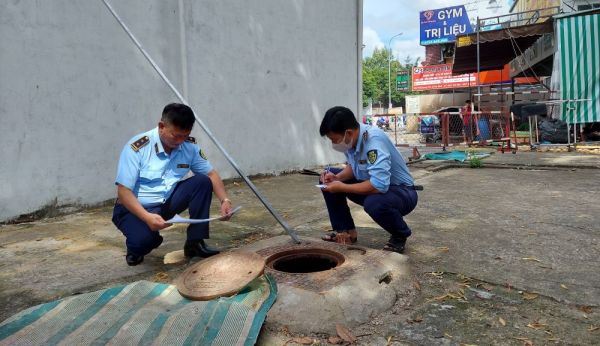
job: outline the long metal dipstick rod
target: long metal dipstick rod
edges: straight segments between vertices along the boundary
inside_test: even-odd
[[[245,174],[238,166],[222,145],[218,141],[209,129],[198,116],[194,113],[195,119],[213,142],[217,146],[233,167],[244,180],[268,210],[288,233],[296,243],[301,243],[301,242],[297,235],[273,208],[270,204],[258,190]],[[102,0],[109,10],[125,31],[146,58],[166,83],[180,100],[183,103],[187,105],[186,101],[161,70],[141,45],[133,34],[111,6],[106,0]]]

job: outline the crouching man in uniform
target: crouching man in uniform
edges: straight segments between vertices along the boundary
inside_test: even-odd
[[[375,222],[391,235],[383,250],[403,253],[407,239],[411,234],[411,230],[403,218],[415,208],[418,200],[416,190],[422,190],[421,186],[414,186],[413,179],[401,155],[387,136],[381,130],[371,126],[358,123],[352,111],[344,107],[334,107],[327,111],[320,127],[320,134],[331,140],[334,149],[345,154],[347,163],[344,169],[332,169],[321,174],[320,182],[328,185],[322,190],[334,232],[325,235],[322,240],[353,244],[357,239],[357,232],[347,203],[348,199],[362,206]]]
[[[211,166],[204,153],[198,146],[195,138],[189,136],[192,130],[195,119],[193,112],[187,105],[172,103],[164,108],[161,119],[156,128],[136,136],[130,140],[121,152],[116,181],[118,198],[115,204],[112,221],[125,236],[127,249],[126,261],[128,265],[133,266],[140,264],[146,255],[161,245],[163,238],[158,231],[172,225],[164,222],[188,208],[191,219],[205,219],[209,217],[209,210],[213,192],[221,202],[221,216],[233,210],[222,180],[219,175]],[[209,223],[189,224],[187,231],[187,240],[184,246],[185,257],[208,257],[220,253],[207,245],[204,240],[209,238]],[[195,175],[189,179],[181,180],[191,170]]]

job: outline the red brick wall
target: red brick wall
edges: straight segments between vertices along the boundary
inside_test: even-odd
[[[425,46],[426,51],[425,56],[425,61],[423,61],[423,65],[425,66],[432,65],[436,65],[440,63],[441,57],[441,49],[440,45],[429,45]]]

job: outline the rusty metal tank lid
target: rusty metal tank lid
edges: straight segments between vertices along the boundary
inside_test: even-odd
[[[192,300],[198,300],[203,301],[223,297],[231,296],[263,273],[265,265],[265,259],[260,255],[253,252],[235,251],[216,255],[200,261],[189,268],[178,277],[177,282],[177,287],[179,292],[182,296]]]

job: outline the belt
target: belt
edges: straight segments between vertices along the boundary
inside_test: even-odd
[[[411,190],[420,191],[424,190],[423,186],[417,185],[412,186],[404,185],[399,185],[407,189]]]

